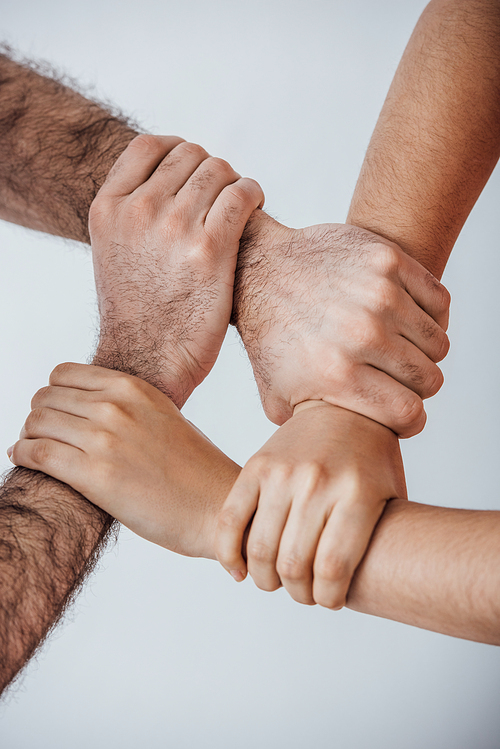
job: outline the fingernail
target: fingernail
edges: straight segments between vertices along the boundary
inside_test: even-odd
[[[7,454],[10,460],[12,461],[12,457],[14,448],[14,444],[7,449]]]
[[[236,582],[240,582],[244,580],[244,574],[239,570],[229,570],[230,574]]]

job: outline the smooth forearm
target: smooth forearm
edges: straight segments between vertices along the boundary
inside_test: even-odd
[[[398,621],[449,635],[491,644],[500,645],[500,512],[488,511],[473,511],[436,507],[395,500],[388,504],[375,532],[365,557],[357,571],[349,591],[347,606],[357,611]]]
[[[362,562],[356,572],[348,593],[347,606],[351,609],[457,637],[493,644],[500,644],[500,512],[475,511],[429,506],[401,500],[392,500],[386,506]],[[176,462],[176,493],[203,507],[206,519],[202,556],[215,559],[215,532],[219,514],[228,493],[239,474],[239,467],[210,443],[204,442],[202,449],[195,443],[193,448],[201,458],[196,463],[198,470],[192,471],[193,461],[183,458],[184,451]]]
[[[433,0],[423,13],[408,44],[391,86],[369,145],[349,211],[348,222],[382,235],[395,242],[437,276],[441,276],[448,257],[467,217],[488,179],[500,155],[500,6],[496,0]]]

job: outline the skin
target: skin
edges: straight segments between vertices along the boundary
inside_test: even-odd
[[[252,209],[263,200],[262,190],[253,181],[239,179],[234,171],[193,144],[172,143],[172,139],[141,136],[132,142],[117,162],[92,205],[89,222],[103,327],[101,339],[114,335],[119,350],[122,337],[140,339],[135,348],[142,349],[143,319],[154,318],[147,326],[151,351],[148,366],[157,354],[169,363],[172,380],[161,383],[169,396],[181,372],[192,373],[202,379],[212,367],[225,334],[232,307],[232,289],[239,237]],[[270,500],[280,511],[270,516],[261,505],[253,523],[247,553],[251,573],[259,586],[272,590],[283,584],[296,600],[313,604],[312,562],[319,571],[336,556],[339,580],[336,585],[315,574],[316,598],[332,608],[343,605],[352,574],[364,553],[388,497],[406,496],[400,457],[391,465],[386,447],[395,443],[394,433],[383,430],[380,442],[380,458],[363,449],[381,429],[371,421],[355,452],[345,441],[340,414],[349,422],[352,416],[322,401],[309,401],[297,407],[296,413],[243,472],[227,502],[240,517],[240,533],[230,535],[240,554],[243,536],[257,505],[244,502],[247,472],[254,471],[254,483],[264,461],[272,471]],[[109,499],[128,495],[127,485],[141,483],[143,495],[156,496],[159,507],[162,492],[170,493],[176,485],[175,470],[169,478],[154,467],[175,436],[164,430],[159,434],[138,414],[147,434],[136,434],[135,422],[118,425],[111,443],[117,443],[122,432],[136,436],[134,455],[141,454],[146,464],[142,466],[123,454],[119,485],[115,491],[108,467],[117,457],[102,458],[107,442],[104,433],[84,436],[94,418],[103,430],[113,414],[113,401],[126,381],[112,376],[106,380],[107,406],[94,413],[96,407],[85,403],[87,386],[83,367],[81,392],[78,379],[68,382],[56,371],[50,380],[54,387],[39,392],[12,457],[14,463],[43,471],[67,483],[114,516],[123,518],[123,510]],[[161,517],[141,502],[141,522],[132,523],[133,529],[155,541],[155,528],[164,527],[169,505]],[[266,541],[258,541],[262,531],[273,534],[275,554],[266,562],[273,582],[262,582],[257,558]],[[305,555],[311,571],[309,584],[294,579]],[[78,465],[83,447],[96,451],[74,476],[70,467]],[[162,530],[168,548],[182,549],[177,532],[176,541]],[[132,270],[148,259],[145,270],[149,283]],[[187,278],[199,278],[190,294],[184,291]],[[135,401],[128,399],[125,410],[136,412]],[[100,378],[90,389],[101,393],[102,368]],[[223,538],[216,553],[223,562]],[[169,286],[157,284],[169,273]],[[196,383],[183,378],[187,390]],[[171,515],[173,530],[179,524]],[[226,506],[224,520],[232,514]],[[141,494],[131,493],[137,503]]]
[[[295,601],[311,605],[318,603],[332,609],[342,608],[355,570],[365,553],[374,529],[389,498],[407,497],[401,458],[394,433],[365,418],[322,401],[309,401],[296,407],[294,416],[279,429],[247,463],[232,488],[220,516],[216,541],[217,558],[238,582],[246,577],[247,568],[258,588],[272,592],[283,585]],[[244,559],[242,552],[245,530],[251,522],[250,530]]]
[[[114,166],[91,207],[89,221],[101,326],[97,358],[108,367],[142,375],[148,372],[147,380],[158,386],[180,407],[212,369],[225,336],[232,310],[234,274],[242,231],[252,212],[265,201],[262,189],[254,180],[241,178],[225,160],[211,157],[201,146],[174,138],[142,135],[133,140]],[[134,351],[129,369],[127,354]],[[135,372],[140,358],[140,372]]]
[[[462,226],[490,175],[500,154],[500,7],[497,2],[440,1],[429,4],[416,27],[397,71],[375,129],[364,161],[348,215],[348,223],[382,234],[395,242],[439,278]],[[273,471],[279,472],[278,446],[271,440],[245,467],[221,515],[218,551],[221,561],[238,581],[244,578],[247,568],[241,553],[241,541],[244,525],[261,500],[268,505],[269,485],[274,482]],[[272,591],[280,582],[275,563],[285,555],[290,557],[290,540],[283,548],[265,532],[263,522],[250,534],[249,567],[259,587]],[[329,551],[336,577],[330,571],[330,589],[337,589],[337,596],[329,599],[330,606],[342,605],[349,584],[352,559],[360,560],[363,552],[362,533],[354,533],[355,524],[344,524],[342,536],[355,538],[350,554],[343,553],[337,539],[331,541]],[[297,600],[322,603],[329,600],[314,592],[311,544],[301,547],[295,542],[293,550],[294,566],[286,565],[282,573],[293,569],[293,579],[281,578],[287,587],[301,590]],[[301,458],[297,455],[296,474],[289,478],[283,498],[283,506],[288,508],[294,482],[306,483]],[[390,616],[384,597],[372,597],[371,612]],[[369,320],[360,321],[360,329],[370,331]],[[323,363],[324,359],[318,351],[312,360]],[[381,421],[376,415],[357,408],[359,412]],[[357,315],[363,308],[363,300],[357,300]],[[284,450],[279,457],[287,466],[287,455]],[[405,617],[405,609],[396,607],[399,617]],[[402,584],[398,600],[403,601],[405,589]],[[394,256],[394,267],[398,268],[401,256]],[[271,511],[264,508],[256,513],[266,516]],[[373,338],[370,343],[373,351],[379,350]],[[363,249],[370,253],[370,244],[366,242]],[[354,322],[355,315],[345,318]],[[344,581],[337,570],[343,570]]]
[[[439,275],[458,233],[498,157],[498,8],[493,2],[432,2],[420,21],[405,54],[368,151],[349,214],[349,223],[384,234]],[[498,642],[498,581],[494,573],[500,566],[492,556],[497,537],[497,513],[471,513],[392,502],[386,509],[349,595],[348,604],[359,610],[474,639]],[[2,191],[1,215],[7,220],[87,242],[86,220],[90,204],[109,169],[136,131],[75,93],[1,58],[2,125],[0,183]],[[2,664],[2,684],[8,683],[60,615],[88,570],[110,526],[111,518],[58,482],[23,469],[14,470],[1,492],[0,526],[6,552],[3,570],[2,651],[9,656]],[[272,381],[273,362],[264,349],[258,357],[258,332],[265,329],[266,317],[249,320],[244,311],[255,301],[270,270],[261,262],[270,241],[283,236],[271,220],[256,212],[249,225],[237,267],[234,316],[263,384]],[[427,547],[413,548],[410,543],[417,520]],[[470,572],[459,579],[474,580],[474,590],[465,590],[458,581],[462,562]],[[437,581],[433,570],[449,559],[446,576]],[[276,415],[291,413],[292,405],[279,402]],[[29,571],[18,586],[20,568],[37,571],[38,579]],[[38,135],[44,132],[46,148],[37,151]],[[119,355],[132,367],[133,352]],[[416,601],[408,614],[408,590]],[[458,602],[467,610],[457,618]],[[346,248],[353,251],[346,229]],[[48,550],[58,548],[57,561]],[[417,122],[427,122],[429,127],[415,127]],[[455,536],[461,543],[449,543]]]
[[[115,161],[137,134],[137,128],[62,84],[2,54],[0,60],[0,216],[7,221],[89,243],[88,218],[90,206]],[[4,688],[11,681],[64,613],[101,551],[113,526],[113,518],[61,483],[39,473],[19,468],[8,474],[0,491],[0,535],[4,551],[0,573],[3,605],[0,609],[0,688]],[[296,269],[288,249],[294,235],[301,242],[314,239],[300,231],[294,234],[258,210],[252,214],[240,246],[232,318],[237,322],[262,382],[272,382],[277,360],[270,354],[266,340],[261,350],[256,332],[264,330],[274,313],[286,330],[293,316],[296,347],[286,351],[290,365],[304,361],[300,382],[306,381],[310,337],[296,335],[307,326],[294,311],[303,307],[303,290],[277,298],[271,279],[281,282],[290,263],[291,278],[296,277]],[[180,406],[200,373],[171,374],[163,353],[172,349],[158,338],[155,323],[151,335],[143,328],[139,341],[137,335],[119,335],[119,321],[106,312],[116,310],[123,288],[114,284],[99,301],[102,306],[101,335],[94,363],[132,373],[162,389]],[[380,417],[401,425],[401,431],[421,428],[423,409],[420,397],[411,390],[398,398],[381,398]],[[310,388],[300,387],[295,394],[280,391],[278,406],[273,395],[266,397],[266,408],[279,420],[291,415],[293,401],[319,397],[311,376]],[[335,245],[331,247],[333,269],[339,273],[338,255],[349,267],[352,250],[363,250],[363,242],[352,243],[352,228],[335,230]],[[402,286],[392,264],[389,275],[375,265],[373,281],[388,279],[396,287]],[[258,275],[271,246],[276,248],[276,267],[266,267],[266,285]],[[352,343],[345,356],[362,370],[362,353],[366,344],[353,353]],[[436,380],[435,363],[427,359],[420,381]],[[386,254],[385,240],[370,234],[371,249]],[[326,258],[324,228],[312,231]],[[323,284],[326,293],[330,285],[322,267],[316,286]],[[325,326],[325,347],[330,350],[330,327]],[[426,287],[428,275],[421,270],[421,286]],[[425,311],[421,311],[427,325],[434,325]],[[121,254],[114,253],[115,261],[123,266]],[[164,285],[167,290],[170,273],[166,271]],[[379,312],[376,304],[372,312],[376,320]],[[330,389],[328,381],[320,397]],[[390,333],[401,338],[401,330]],[[173,149],[181,139],[171,141]],[[101,257],[99,268],[107,264]],[[109,262],[106,273],[113,272]]]
[[[299,402],[321,399],[354,410],[387,425],[406,438],[420,432],[426,422],[422,399],[435,394],[443,379],[436,362],[445,356],[449,345],[445,333],[449,299],[445,289],[383,237],[348,226],[328,224],[296,230],[283,226],[258,209],[250,218],[240,246],[236,274],[232,320],[238,328],[250,358],[267,416],[278,425],[286,422]],[[88,243],[88,211],[112,164],[136,134],[136,130],[70,89],[18,65],[4,56],[0,58],[0,92],[3,115],[0,124],[0,218]],[[170,393],[179,404],[184,396],[173,392],[172,383],[161,379],[169,368],[155,331],[147,329],[139,342],[135,336],[115,337],[121,325],[112,323],[109,337],[106,317],[98,361],[139,375]],[[106,292],[110,306],[118,309],[124,285],[114,283],[111,263],[105,270],[110,279]],[[201,374],[188,371],[178,381],[177,387],[184,392],[184,376],[198,383]],[[360,278],[354,298],[364,300],[361,308],[348,300]],[[315,288],[318,310],[310,305],[310,288]],[[332,276],[335,280],[336,297],[332,297]],[[302,280],[305,263],[310,272]]]
[[[241,469],[193,427],[163,393],[136,377],[82,364],[60,364],[51,375],[51,385],[35,394],[33,405],[36,418],[28,420],[13,452],[13,460],[47,471],[76,487],[133,530],[164,547],[193,556],[216,557],[218,519],[229,487],[236,481]],[[437,508],[396,499],[387,504],[361,565],[357,569],[345,604],[355,610],[382,616],[454,636],[500,645],[500,513]],[[404,477],[397,438],[384,427],[372,422],[373,431],[367,430],[366,418],[329,405],[305,410],[301,415],[329,411],[329,433],[346,436],[346,418],[348,414],[349,439],[360,449],[360,479],[365,471],[373,472],[377,484],[390,469],[393,481],[404,487]],[[326,604],[331,593],[331,566],[335,561],[326,557],[322,576],[317,582]],[[347,447],[338,459],[351,456]],[[288,423],[277,432],[287,433]]]

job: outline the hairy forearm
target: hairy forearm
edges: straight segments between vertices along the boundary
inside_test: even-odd
[[[10,472],[0,491],[0,693],[7,687],[58,621],[96,561],[112,526],[113,519],[67,486],[43,474],[22,468],[17,468]]]
[[[16,63],[7,54],[0,54],[0,218],[35,229],[88,243],[88,215],[90,206],[112,165],[136,133],[126,120],[82,96],[53,77],[42,75],[30,66]]]
[[[116,159],[137,133],[123,120],[54,79],[0,55],[0,217],[31,228],[89,243],[88,216],[90,205]],[[60,617],[87,575],[104,544],[113,519],[65,485],[42,474],[17,468],[7,476],[0,490],[0,584],[1,588],[0,625],[0,692],[10,683]],[[116,346],[101,344],[99,363],[145,375],[133,362],[133,352],[116,352]]]
[[[491,644],[500,645],[500,511],[473,511],[436,507],[395,500],[389,503],[377,527],[366,555],[356,574],[349,591],[347,606],[361,612],[387,618],[449,635]]]
[[[500,4],[495,0],[433,0],[423,13],[408,44],[391,86],[369,145],[349,211],[348,222],[382,235],[395,242],[437,276],[441,276],[449,255],[465,221],[488,179],[500,155]]]

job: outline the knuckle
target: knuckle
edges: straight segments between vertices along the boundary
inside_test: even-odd
[[[333,552],[321,557],[315,565],[314,570],[314,576],[330,583],[339,583],[350,579],[351,573],[351,566],[347,558],[333,551]]]
[[[442,313],[443,312],[447,312],[451,305],[451,295],[448,289],[440,282],[439,286],[441,298],[440,303]]]
[[[97,452],[100,456],[114,452],[117,444],[117,439],[115,435],[109,431],[105,430],[99,430],[93,434],[93,445]]]
[[[423,395],[424,398],[428,398],[433,396],[439,391],[442,386],[444,382],[444,376],[440,368],[434,365],[431,370],[424,383],[425,387]]]
[[[262,452],[251,457],[245,466],[245,472],[257,478],[267,478],[272,471],[280,472],[280,466],[273,464],[272,457],[263,452]]]
[[[175,148],[176,155],[190,154],[201,159],[206,159],[209,155],[205,149],[201,145],[187,141],[181,143],[177,146]]]
[[[99,192],[92,202],[89,211],[89,224],[91,228],[95,225],[102,223],[109,215],[111,208],[111,201],[104,195]]]
[[[206,166],[215,174],[225,178],[234,178],[235,174],[234,170],[228,162],[218,157],[209,157],[206,162]]]
[[[333,610],[338,610],[345,606],[346,601],[346,597],[345,593],[340,592],[335,594],[329,594],[325,592],[318,593],[314,597],[316,603],[321,606],[328,609]]]
[[[46,466],[53,461],[54,453],[50,443],[43,440],[38,440],[33,443],[31,450],[31,457],[34,464],[40,466]]]
[[[139,393],[143,392],[143,390],[145,383],[137,377],[125,374],[122,374],[117,377],[113,383],[114,390],[121,396],[128,400],[129,399],[134,399]]]
[[[25,426],[25,431],[29,434],[37,433],[35,432],[43,425],[45,413],[44,409],[35,407],[28,415],[26,419]]]
[[[332,387],[339,389],[343,389],[346,383],[352,383],[357,377],[357,367],[355,361],[352,361],[343,354],[339,353],[334,359],[327,362],[323,369],[323,374],[326,382]],[[357,343],[359,349],[364,345],[358,339]]]
[[[163,144],[160,136],[157,136],[150,134],[143,133],[138,135],[129,143],[128,148],[132,150],[136,150],[140,152],[155,153],[163,150]]]
[[[372,264],[385,276],[392,276],[398,272],[400,265],[400,251],[394,246],[381,242],[375,244],[370,246]]]
[[[77,365],[73,363],[69,362],[65,362],[57,365],[52,371],[49,380],[51,384],[58,382],[62,382],[74,372]]]
[[[134,220],[137,214],[142,215],[153,213],[155,211],[157,204],[157,196],[152,192],[145,190],[146,191],[133,192],[127,201],[127,207],[126,218]]]
[[[281,583],[277,580],[269,580],[265,579],[265,580],[259,578],[255,579],[254,577],[254,582],[257,588],[263,591],[268,592],[273,592],[277,590],[281,587]]]
[[[275,551],[269,545],[262,541],[251,541],[247,548],[248,558],[255,564],[263,565],[264,564],[274,563],[276,556]]]
[[[422,400],[416,393],[406,389],[404,393],[397,398],[394,404],[394,410],[397,423],[397,427],[400,433],[405,436],[411,432],[416,433],[413,431],[420,423],[424,414],[424,408]]]
[[[300,485],[305,492],[303,502],[308,503],[315,499],[315,492],[325,479],[328,479],[328,471],[324,464],[319,460],[310,459],[303,463],[298,468],[298,477]]]
[[[240,179],[235,187],[240,187],[243,192],[243,196],[246,200],[251,199],[256,202],[259,202],[263,200],[265,196],[262,188],[258,182],[254,179],[245,177]]]
[[[447,355],[449,351],[450,347],[450,341],[448,335],[441,329],[439,329],[438,338],[438,343],[436,357],[436,362],[442,361]]]
[[[233,184],[228,188],[233,198],[241,204],[244,205],[253,199],[254,193],[242,183],[238,182]]]
[[[31,407],[32,409],[36,407],[36,405],[43,401],[49,394],[51,390],[51,386],[44,386],[37,391],[31,400]]]
[[[291,582],[300,581],[308,578],[308,572],[306,562],[298,553],[292,551],[278,557],[277,570],[280,578]]]
[[[356,332],[358,348],[362,351],[367,351],[380,350],[384,345],[386,338],[385,329],[381,322],[373,316],[368,314],[364,316],[363,320]],[[344,375],[349,376],[348,370]]]
[[[224,507],[219,516],[218,525],[221,530],[232,531],[238,530],[241,526],[241,520],[239,516],[235,510],[231,507]]]
[[[438,362],[445,358],[450,348],[450,342],[447,334],[433,319],[426,319],[419,325],[420,332],[424,339],[430,343],[430,347],[432,350],[430,355],[434,362]]]
[[[94,407],[96,415],[100,423],[105,424],[109,426],[116,423],[121,417],[122,411],[119,405],[110,401],[106,400],[95,403]]]
[[[398,290],[393,281],[386,277],[380,278],[371,285],[370,297],[374,307],[377,312],[385,312],[397,308],[399,301],[399,295]]]
[[[436,300],[436,304],[440,312],[445,312],[449,309],[451,302],[451,295],[449,291],[432,273],[428,272],[426,275],[425,280],[427,285],[434,294]]]

